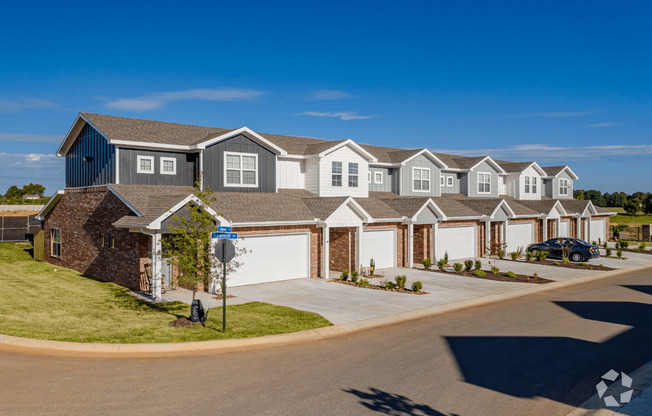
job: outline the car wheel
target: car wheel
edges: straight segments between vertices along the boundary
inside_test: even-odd
[[[571,254],[571,260],[575,262],[580,262],[582,259],[582,257],[580,253],[575,253]]]

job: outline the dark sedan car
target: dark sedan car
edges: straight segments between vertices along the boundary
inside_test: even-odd
[[[565,252],[569,259],[576,262],[583,261],[593,258],[597,258],[600,256],[598,247],[580,239],[572,238],[554,238],[541,243],[530,244],[527,248],[527,251],[536,254],[537,251],[543,251],[548,252],[548,258],[563,258]]]

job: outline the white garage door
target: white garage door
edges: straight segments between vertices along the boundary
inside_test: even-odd
[[[457,259],[477,257],[476,244],[476,226],[462,226],[460,227],[439,227],[437,231],[436,242],[436,260],[442,259],[447,251],[449,260]]]
[[[590,230],[590,242],[606,242],[606,221],[603,219],[591,219]]]
[[[507,240],[506,238],[507,245],[506,252],[508,253],[516,251],[520,246],[524,249],[530,244],[534,242],[534,223],[508,223],[507,228]]]
[[[387,230],[363,230],[362,239],[362,254],[361,263],[363,267],[368,267],[372,258],[374,259],[376,268],[382,268],[395,267],[396,263],[396,229],[389,229]]]
[[[569,221],[560,221],[560,224],[558,236],[561,237],[568,237],[570,236],[569,231],[570,226],[569,225]]]
[[[242,247],[246,248],[247,252],[236,257],[235,261],[240,262],[241,266],[231,273],[227,273],[227,287],[230,287],[309,277],[310,268],[309,233],[301,233],[297,234],[289,234],[250,236],[245,237],[236,243],[238,248]]]

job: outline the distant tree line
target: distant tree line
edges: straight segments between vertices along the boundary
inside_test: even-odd
[[[581,200],[591,200],[594,205],[602,207],[621,207],[628,213],[633,215],[641,211],[645,213],[652,214],[652,193],[648,192],[636,192],[630,195],[623,192],[606,193],[602,194],[600,190],[585,190],[579,189],[573,191],[574,199]]]
[[[0,204],[12,205],[31,204],[44,204],[49,201],[50,197],[44,197],[45,187],[39,184],[30,183],[29,185],[25,185],[21,188],[15,185],[9,187],[4,195],[0,194]],[[38,199],[27,199],[23,197],[28,195],[33,196],[38,196]]]

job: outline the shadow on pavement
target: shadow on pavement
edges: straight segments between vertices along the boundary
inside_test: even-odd
[[[387,415],[398,416],[458,416],[456,415],[449,415],[439,412],[427,405],[423,404],[417,404],[407,397],[402,395],[390,393],[374,388],[369,388],[370,392],[365,392],[355,389],[342,390],[345,392],[352,394],[360,398],[360,404],[373,411]]]

